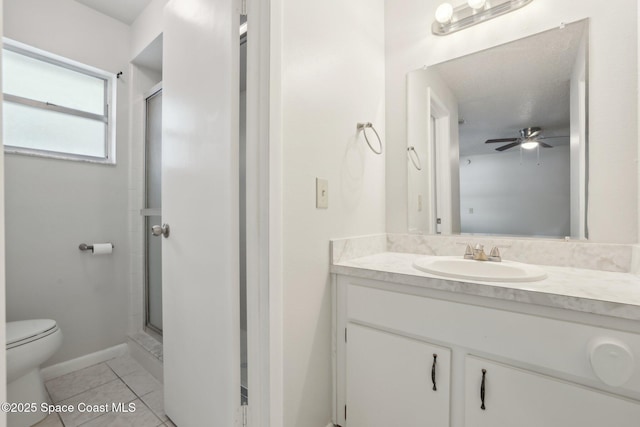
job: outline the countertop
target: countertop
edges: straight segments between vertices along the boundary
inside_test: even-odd
[[[546,279],[534,282],[491,282],[445,278],[420,271],[413,267],[413,261],[426,255],[392,252],[383,252],[377,254],[364,256],[344,261],[337,261],[330,266],[332,273],[352,276],[444,291],[540,305],[633,320],[640,320],[640,276],[634,274],[566,267],[539,265],[548,274]]]

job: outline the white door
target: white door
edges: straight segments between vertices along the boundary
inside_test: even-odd
[[[170,227],[169,238],[162,238],[163,295],[164,381],[166,414],[180,427],[234,427],[240,402],[239,309],[238,237],[239,233],[238,181],[239,13],[234,2],[226,0],[171,0],[165,9],[163,44],[163,128],[162,183],[163,219]]]
[[[347,355],[346,396],[346,427],[388,427],[392,426],[413,427],[435,426],[444,427],[449,425],[450,367],[450,350],[420,341],[355,324],[348,324],[346,349]]]

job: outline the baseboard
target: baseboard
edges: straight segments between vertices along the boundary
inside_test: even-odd
[[[163,363],[155,356],[137,342],[129,337],[127,341],[129,353],[142,367],[160,382],[163,383]]]
[[[104,362],[113,358],[121,356],[127,353],[128,349],[127,344],[124,343],[111,347],[70,360],[46,367],[40,371],[44,381],[64,375],[71,372]]]

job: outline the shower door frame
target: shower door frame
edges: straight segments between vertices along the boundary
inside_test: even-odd
[[[144,249],[143,266],[144,284],[143,288],[144,308],[144,321],[143,328],[145,332],[152,336],[160,342],[162,342],[162,330],[158,328],[150,323],[150,309],[149,298],[150,294],[149,287],[150,286],[149,279],[149,256],[148,245],[151,238],[150,229],[147,223],[147,219],[152,216],[162,216],[161,206],[159,212],[155,212],[153,208],[147,208],[148,179],[147,172],[147,151],[148,147],[147,136],[148,112],[148,100],[162,92],[162,81],[155,85],[143,95],[144,101],[144,149],[142,155],[142,163],[144,167],[143,187],[144,195],[144,207],[141,211],[143,226],[143,239]]]

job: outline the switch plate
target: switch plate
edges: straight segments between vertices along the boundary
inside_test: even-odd
[[[316,178],[316,208],[321,209],[328,209],[328,181],[325,179]]]

